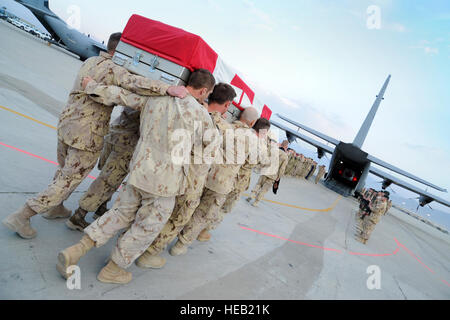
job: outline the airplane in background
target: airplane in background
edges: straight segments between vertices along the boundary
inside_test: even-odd
[[[100,51],[106,51],[106,47],[104,44],[100,43],[85,35],[75,29],[69,27],[67,23],[60,18],[53,12],[49,8],[49,0],[14,0],[18,3],[21,4],[30,10],[56,41],[58,43],[62,45],[69,51],[74,53],[79,56],[82,61],[83,61],[90,57],[99,55]]]
[[[277,114],[279,118],[335,146],[333,147],[321,142],[273,120],[269,120],[273,125],[286,132],[286,136],[290,143],[299,139],[317,148],[318,158],[320,159],[327,153],[332,154],[328,174],[324,182],[325,186],[334,191],[345,196],[349,196],[361,191],[365,184],[366,179],[369,172],[383,179],[382,188],[384,190],[392,184],[395,184],[419,195],[419,205],[422,207],[434,201],[450,207],[450,202],[445,200],[402,180],[371,165],[373,163],[442,192],[447,192],[447,190],[439,187],[414,175],[381,160],[361,150],[380,104],[384,99],[384,95],[392,75],[389,75],[384,84],[373,105],[353,142],[351,143],[345,143],[285,117],[281,115]]]

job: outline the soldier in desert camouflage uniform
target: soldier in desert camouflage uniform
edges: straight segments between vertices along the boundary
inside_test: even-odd
[[[204,191],[201,198],[200,203],[189,222],[183,229],[178,236],[178,242],[170,249],[170,254],[175,256],[187,253],[187,246],[195,240],[203,230],[212,225],[217,226],[223,218],[222,214],[220,210],[225,202],[228,194],[234,189],[239,169],[250,155],[250,140],[254,135],[251,130],[258,118],[258,111],[251,107],[245,109],[241,115],[240,120],[233,122],[232,127],[234,131],[234,148],[228,149],[225,142],[223,145],[223,164],[213,164],[207,178]]]
[[[139,137],[140,110],[125,107],[119,117],[111,124],[109,132],[105,139],[103,150],[99,160],[98,167],[101,171],[97,179],[92,182],[88,189],[79,201],[79,207],[75,212],[74,217],[78,217],[78,219],[73,218],[66,223],[70,228],[81,231],[89,225],[84,219],[87,212],[95,212],[94,218],[100,217],[103,213],[107,211],[106,204],[117,190],[129,172],[129,165]]]
[[[197,240],[202,242],[209,241],[211,237],[209,231],[216,229],[226,215],[232,211],[237,202],[245,191],[249,188],[250,184],[252,169],[257,167],[261,169],[270,166],[269,152],[264,151],[258,152],[258,161],[253,161],[249,158],[240,169],[236,181],[235,187],[227,196],[224,204],[221,209],[221,218],[216,220],[216,221],[201,232],[197,239]],[[262,147],[267,148],[267,133],[270,128],[270,121],[263,118],[258,119],[253,128],[257,136],[260,140],[258,144],[259,149]]]
[[[202,104],[212,91],[216,80],[208,70],[200,69],[191,74],[187,88],[189,95],[183,99],[167,97],[152,97],[140,102],[141,112],[140,138],[130,164],[130,175],[126,184],[121,190],[116,201],[111,209],[84,230],[85,235],[80,242],[60,252],[58,256],[57,269],[64,277],[68,277],[67,268],[78,263],[79,259],[95,246],[100,247],[113,237],[122,229],[127,229],[119,238],[108,263],[100,272],[97,278],[100,282],[124,284],[132,281],[132,274],[125,270],[146,250],[163,228],[172,213],[175,203],[175,197],[185,193],[188,183],[186,178],[189,174],[191,149],[198,147],[202,149],[206,147],[203,138],[206,131],[215,132],[216,130],[207,111]],[[86,88],[86,92],[106,105],[121,104],[131,107],[132,102],[138,101],[139,97],[118,87],[97,85],[93,80]]]
[[[22,208],[4,220],[3,224],[23,238],[29,239],[35,237],[37,233],[31,226],[30,217],[44,213],[44,217],[50,219],[70,216],[71,212],[63,206],[63,203],[88,175],[95,165],[103,146],[103,138],[107,134],[113,105],[107,106],[100,104],[91,99],[82,89],[82,79],[89,76],[100,83],[117,85],[143,95],[163,95],[167,93],[180,94],[180,90],[175,89],[159,81],[155,81],[131,74],[125,69],[114,64],[111,59],[121,35],[121,33],[112,35],[108,44],[109,53],[101,53],[100,56],[90,58],[84,62],[77,76],[66,106],[60,115],[57,132],[58,136],[57,155],[59,167],[51,183],[46,190],[42,192],[35,197],[28,200]]]
[[[299,154],[296,158],[296,162],[295,166],[293,170],[293,175],[296,179],[297,178],[299,177],[299,174],[303,165],[304,158],[302,154]]]
[[[317,162],[313,161],[312,160],[312,164],[311,166],[307,172],[307,174],[305,178],[305,179],[309,180],[314,174],[317,167]]]
[[[320,167],[319,165],[319,170],[317,175],[315,179],[315,184],[316,184],[322,179],[325,174],[326,169],[325,165],[321,165]]]
[[[200,203],[201,198],[211,164],[205,164],[191,165],[188,178],[188,186],[185,194],[177,197],[175,207],[168,221],[159,235],[139,259],[136,260],[136,264],[142,268],[162,268],[167,260],[159,255],[165,249],[168,244],[174,240],[191,218],[194,212]],[[228,109],[236,95],[235,90],[228,84],[221,83],[216,85],[213,92],[208,99],[208,111],[215,125],[223,137],[225,134],[225,130],[230,129],[231,125],[227,122],[223,116]]]
[[[227,199],[222,207],[222,211],[226,214],[230,213],[234,207],[236,203],[240,198],[243,192],[249,189],[250,184],[252,169],[256,167],[263,168],[271,164],[263,164],[268,161],[261,156],[259,163],[249,163],[252,161],[247,161],[240,169],[235,189],[229,194],[228,193]],[[253,128],[260,139],[267,139],[265,134],[270,128],[270,122],[266,119],[260,117]]]
[[[370,202],[369,207],[371,211],[369,215],[365,215],[362,221],[362,226],[361,224],[362,229],[360,233],[357,233],[357,240],[365,244],[366,244],[370,236],[376,225],[380,220],[386,209],[387,201],[384,192],[378,192],[375,199]]]
[[[289,150],[288,156],[289,154],[289,159],[288,164],[285,171],[285,175],[290,176],[292,176],[293,170],[295,166],[296,160],[295,153],[293,150]]]
[[[279,181],[284,174],[288,161],[287,154],[283,151],[277,148],[278,156],[279,154],[278,162],[276,167],[268,168],[271,174],[267,174],[267,175],[263,173],[260,177],[257,183],[253,189],[250,197],[246,199],[250,203],[253,197],[255,199],[251,206],[258,207],[259,202],[261,201],[264,196],[270,189],[276,181]]]

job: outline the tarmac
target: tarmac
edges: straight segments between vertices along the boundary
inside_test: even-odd
[[[81,261],[81,289],[69,289],[66,282],[55,269],[57,253],[78,241],[83,234],[67,229],[64,220],[49,221],[37,216],[32,219],[32,224],[39,234],[34,240],[24,240],[0,224],[0,299],[54,299],[61,300],[96,299],[256,299],[370,299],[450,299],[450,236],[393,208],[378,224],[367,244],[363,245],[354,238],[357,203],[353,198],[343,198],[323,186],[309,181],[283,177],[277,196],[269,192],[259,208],[252,207],[242,198],[235,209],[212,234],[212,239],[207,243],[193,242],[185,256],[171,257],[166,250],[163,255],[167,260],[166,266],[159,270],[143,270],[134,265],[129,269],[133,274],[133,281],[126,285],[112,285],[99,282],[96,277],[110,255],[115,239],[104,246],[90,251]],[[28,198],[44,189],[51,180],[56,169],[56,127],[59,114],[63,107],[81,63],[71,55],[0,21],[0,209],[0,220],[21,207]],[[77,202],[92,180],[88,177],[64,204],[73,211],[77,208]],[[379,287],[373,288],[369,280],[379,274]],[[252,178],[252,187],[258,179],[256,173]],[[374,268],[379,271],[372,275],[367,272]],[[94,177],[99,174],[96,169],[90,174]]]

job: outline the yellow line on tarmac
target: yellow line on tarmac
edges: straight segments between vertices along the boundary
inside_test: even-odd
[[[330,207],[325,209],[315,209],[302,207],[285,203],[275,201],[263,198],[263,202],[264,201],[276,204],[283,206],[309,211],[316,212],[328,212],[334,209],[338,203],[342,198],[342,196],[338,196],[338,197]],[[251,195],[245,194],[243,195],[249,197]]]
[[[31,117],[15,111],[11,109],[1,106],[0,105],[0,109],[3,109],[10,112],[28,119],[45,126],[56,130],[57,128],[53,126],[46,123],[40,121]]]

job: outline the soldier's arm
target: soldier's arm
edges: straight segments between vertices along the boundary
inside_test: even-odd
[[[283,160],[280,166],[279,172],[278,173],[277,180],[282,179],[280,178],[284,175],[287,164],[286,158],[284,157],[283,156]],[[283,152],[282,150],[281,152]]]
[[[124,68],[119,66],[115,66],[112,68],[113,78],[113,84],[128,90],[134,93],[145,96],[158,96],[169,95],[181,98],[184,98],[187,94],[187,90],[183,87],[179,87],[171,86],[161,81],[154,80],[130,73]]]
[[[85,92],[89,97],[98,103],[108,106],[112,106],[119,105],[126,106],[135,109],[139,110],[145,107],[148,101],[148,97],[135,94],[125,89],[115,86],[108,86],[99,84],[92,80],[86,85]]]

